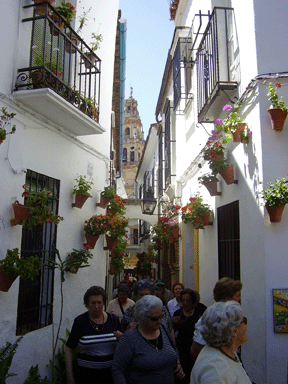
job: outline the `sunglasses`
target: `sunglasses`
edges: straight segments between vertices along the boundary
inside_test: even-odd
[[[148,317],[151,321],[155,322],[159,320],[160,318],[162,320],[163,319],[163,315],[159,315],[161,316],[151,317],[147,316],[147,319]]]
[[[244,316],[241,322],[242,323],[243,323],[247,325],[247,318],[245,317]]]

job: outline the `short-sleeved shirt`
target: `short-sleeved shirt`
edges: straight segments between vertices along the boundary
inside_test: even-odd
[[[118,298],[115,299],[110,301],[108,304],[106,311],[108,313],[114,314],[119,317],[120,322],[123,316],[119,303]],[[128,298],[125,304],[123,305],[122,303],[122,307],[124,311],[124,312],[130,307],[135,305],[135,302],[132,300]]]

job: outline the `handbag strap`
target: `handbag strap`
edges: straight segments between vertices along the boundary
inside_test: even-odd
[[[178,352],[177,348],[172,338],[170,333],[169,332],[168,333],[166,328],[162,323],[160,326],[161,329],[164,329],[165,332],[174,350]]]
[[[122,314],[123,316],[124,314],[124,312],[123,307],[118,297],[118,303],[120,307]]]

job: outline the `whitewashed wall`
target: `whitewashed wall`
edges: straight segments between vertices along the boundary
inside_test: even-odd
[[[6,0],[1,2],[0,29],[5,33],[0,34],[0,45],[3,53],[0,58],[1,69],[0,78],[0,108],[7,107],[8,111],[17,113],[14,119],[17,129],[16,133],[1,144],[0,149],[0,219],[0,259],[4,258],[6,250],[21,246],[21,226],[10,227],[10,220],[13,216],[12,203],[16,199],[23,203],[22,186],[25,181],[25,174],[22,170],[29,169],[60,180],[60,194],[59,213],[65,220],[58,225],[57,246],[63,259],[73,248],[80,249],[83,245],[84,238],[83,225],[85,220],[95,214],[104,213],[104,210],[95,205],[99,198],[99,193],[108,182],[109,157],[114,55],[118,6],[119,0],[109,1],[109,7],[106,1],[85,1],[85,9],[92,5],[87,24],[83,31],[82,37],[90,44],[91,31],[103,34],[103,41],[97,53],[102,61],[100,115],[100,123],[106,130],[105,134],[75,138],[59,130],[43,119],[35,117],[19,105],[14,104],[12,92],[17,74],[17,69],[29,46],[29,35],[20,20],[24,17],[23,5],[32,3],[30,1]],[[71,328],[74,317],[85,311],[83,304],[83,295],[91,285],[105,285],[107,252],[103,250],[103,236],[101,236],[92,252],[94,257],[90,262],[91,267],[79,270],[77,275],[68,274],[64,283],[64,302],[63,323],[60,336],[65,338],[65,328]],[[50,376],[50,371],[47,367],[52,351],[52,325],[29,333],[21,340],[10,370],[18,375],[6,381],[12,383],[23,383],[31,366],[38,364],[42,378],[46,375]],[[0,292],[0,346],[15,340],[19,280],[17,278],[8,293]],[[72,208],[72,189],[77,175],[88,175],[88,167],[92,174],[93,180],[92,199],[88,199],[82,209]],[[55,334],[59,322],[60,302],[60,276],[56,270],[54,289],[54,330]]]

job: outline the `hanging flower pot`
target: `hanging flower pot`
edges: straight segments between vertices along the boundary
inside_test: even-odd
[[[109,197],[104,197],[101,195],[100,199],[100,203],[96,203],[96,206],[98,206],[104,209],[105,209],[111,200],[111,198]]]
[[[94,53],[92,52],[85,52],[84,55],[83,59],[85,67],[88,69],[90,69],[92,65],[94,66],[96,61],[96,57]]]
[[[80,266],[81,266],[81,263],[75,264],[74,262],[73,267],[73,269],[69,269],[69,273],[76,274],[77,274],[78,271]],[[72,263],[76,260],[72,257],[69,257],[68,262],[68,263],[70,262]]]
[[[81,209],[86,201],[89,197],[80,193],[79,193],[75,195],[75,203],[72,204],[73,207],[76,207]]]
[[[72,35],[71,38],[72,44],[67,38],[65,41],[65,51],[68,53],[74,54],[76,52],[76,48],[79,44],[80,41],[79,41],[75,35]]]
[[[207,213],[200,217],[199,218],[200,223],[204,226],[208,226],[210,222],[210,212],[207,212]]]
[[[106,241],[106,247],[104,249],[110,250],[114,250],[117,244],[117,238],[115,237],[111,237],[107,235],[105,235]]]
[[[210,181],[204,184],[203,184],[207,189],[209,192],[211,196],[221,196],[221,191],[218,191],[218,181],[216,180],[212,180],[214,181]]]
[[[30,216],[29,214],[31,209],[32,208],[21,204],[17,201],[16,201],[12,204],[14,212],[14,216],[15,218],[11,220],[11,225],[15,225],[23,223],[22,222],[22,220],[28,220]]]
[[[116,271],[116,266],[115,266],[111,263],[110,262],[110,267],[109,271],[108,271],[110,275],[114,275]]]
[[[234,142],[241,142],[241,133],[244,132],[246,124],[244,123],[238,123],[238,129],[236,131],[232,132],[233,143]]]
[[[285,205],[279,206],[281,207],[272,208],[266,204],[265,206],[269,215],[270,219],[270,222],[273,223],[281,222],[282,216],[283,211],[285,207]]]
[[[2,270],[2,266],[0,266],[0,291],[7,292],[8,292],[13,283],[16,279],[19,276],[15,275],[6,275]]]
[[[54,23],[58,26],[58,28],[49,20],[48,19],[49,23],[50,31],[51,35],[55,36],[59,36],[59,28],[62,32],[66,24],[66,20],[60,15],[60,18],[55,12],[53,15],[53,19]]]
[[[225,181],[227,185],[234,183],[235,179],[234,178],[234,166],[233,165],[224,168],[219,172],[222,177]]]
[[[173,228],[171,231],[172,235],[174,238],[175,239],[176,239],[180,237],[180,229],[178,228]]]
[[[94,248],[99,237],[100,236],[87,235],[85,234],[86,241],[87,245],[89,245],[91,249],[95,249]]]
[[[282,109],[278,108],[272,108],[274,109],[269,109],[268,112],[270,116],[272,127],[272,129],[279,132],[283,130],[284,125],[287,115],[287,111],[285,110],[284,112]]]
[[[111,208],[107,207],[106,213],[108,214],[106,215],[113,216],[115,215],[115,213]]]

